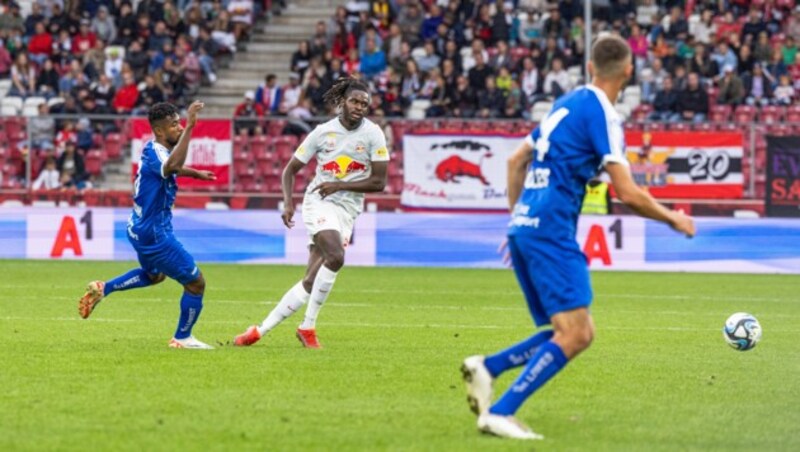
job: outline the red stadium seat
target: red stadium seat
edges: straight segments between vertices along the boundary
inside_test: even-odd
[[[641,104],[635,107],[632,113],[632,117],[635,121],[639,122],[643,122],[647,120],[648,116],[652,113],[653,109],[652,105],[646,104]]]
[[[752,106],[746,105],[739,105],[734,112],[734,122],[738,124],[747,124],[755,122],[756,112],[756,108]]]
[[[250,152],[255,155],[259,155],[267,153],[272,152],[272,138],[265,136],[255,136],[250,138],[249,147]]]
[[[234,157],[248,154],[249,150],[249,137],[240,135],[235,135],[232,140],[233,152]]]
[[[122,138],[120,134],[116,133],[110,133],[105,136],[104,147],[105,152],[108,159],[118,160],[118,159],[122,158]]]
[[[296,136],[288,135],[275,138],[274,143],[274,150],[280,162],[285,163],[291,160],[293,154],[298,144]]]
[[[281,136],[285,127],[286,127],[287,121],[285,120],[270,120],[267,125],[267,133],[269,136],[276,137]]]
[[[700,123],[692,124],[692,130],[702,132],[710,132],[714,130],[714,126],[712,123],[706,122],[702,122]]]
[[[710,108],[710,120],[713,122],[728,122],[730,119],[732,108],[728,105],[716,105]]]
[[[683,132],[687,131],[691,129],[691,127],[690,123],[682,122],[678,122],[670,124],[669,129],[669,130],[674,131]]]
[[[761,108],[759,116],[759,122],[769,124],[776,123],[780,122],[783,117],[785,112],[785,108],[776,106],[766,106]]]
[[[104,161],[104,156],[102,151],[98,150],[91,150],[86,153],[85,160],[85,170],[90,174],[94,176],[99,176],[102,172]]]
[[[767,127],[767,135],[780,136],[786,136],[791,135],[793,130],[792,126],[785,124],[774,124]]]
[[[645,131],[658,132],[666,130],[666,124],[663,122],[647,122],[644,127]]]

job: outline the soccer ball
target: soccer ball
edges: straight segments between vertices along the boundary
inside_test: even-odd
[[[749,350],[755,347],[760,340],[762,332],[761,327],[757,319],[753,316],[749,314],[740,312],[732,315],[728,318],[723,329],[723,335],[727,343],[736,350],[743,351]]]

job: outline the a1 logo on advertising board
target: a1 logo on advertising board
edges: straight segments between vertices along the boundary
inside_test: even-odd
[[[591,269],[637,270],[642,268],[644,261],[645,241],[644,220],[637,217],[626,217],[582,215],[578,225],[577,241],[587,258],[588,263]]]
[[[27,232],[28,238],[26,248],[27,258],[44,259],[81,259],[98,260],[113,259],[114,249],[114,220],[113,211],[107,211],[100,209],[50,209],[30,214],[27,221]]]

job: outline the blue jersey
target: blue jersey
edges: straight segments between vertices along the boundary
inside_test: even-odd
[[[562,243],[566,240],[574,242],[578,218],[585,192],[586,183],[607,163],[612,162],[628,165],[624,152],[624,137],[621,119],[603,91],[591,85],[587,85],[564,96],[556,101],[551,111],[541,123],[525,140],[533,147],[532,161],[525,178],[523,190],[513,212],[509,228],[509,236],[523,235],[539,239]]]
[[[172,209],[177,193],[176,174],[165,175],[164,168],[170,152],[167,148],[153,141],[148,141],[144,147],[137,176],[135,180],[133,197],[134,205],[128,224],[128,235],[134,246],[141,245],[152,245],[163,241],[172,236]]]

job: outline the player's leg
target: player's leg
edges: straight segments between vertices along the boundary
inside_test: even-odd
[[[562,255],[562,250],[546,248],[533,249],[530,261],[537,263],[528,266],[538,297],[538,309],[531,312],[544,311],[552,324],[555,332],[552,339],[541,344],[528,362],[524,370],[513,384],[489,410],[487,418],[493,420],[514,415],[523,402],[553,377],[574,357],[590,345],[593,336],[594,328],[588,309],[591,299],[591,291],[588,272],[583,255],[577,250]],[[542,324],[541,319],[536,318],[537,324]]]
[[[322,306],[325,302],[335,282],[338,272],[344,264],[345,247],[352,235],[355,217],[348,213],[344,209],[329,202],[316,203],[310,211],[306,223],[307,227],[313,224],[308,230],[313,233],[314,244],[322,256],[323,260],[313,279],[311,287],[311,293],[303,322],[297,330],[297,337],[306,348],[321,348],[316,335],[316,320]],[[307,215],[304,209],[304,221]]]
[[[484,366],[494,379],[507,370],[521,366],[526,365],[541,345],[553,337],[554,332],[550,329],[541,331],[506,349],[484,358]],[[547,319],[546,313],[540,309],[539,297],[530,274],[530,262],[517,242],[518,238],[510,237],[508,245],[514,272],[532,315],[538,324],[545,324]]]
[[[192,335],[192,331],[201,314],[203,307],[203,300],[206,282],[202,273],[197,266],[193,258],[176,239],[172,238],[162,244],[156,249],[149,252],[145,258],[156,268],[160,269],[165,275],[177,281],[185,287],[180,300],[180,314],[175,333],[169,343],[170,348],[207,349],[214,348],[198,340]]]
[[[133,269],[124,274],[105,282],[100,280],[88,283],[84,294],[79,301],[79,313],[82,318],[88,318],[95,308],[102,300],[113,292],[145,287],[159,283],[164,280],[164,275],[153,269],[148,268],[146,264],[140,259],[140,268]]]
[[[308,264],[304,278],[287,291],[279,302],[263,321],[259,326],[252,326],[242,334],[238,336],[234,339],[234,344],[238,346],[248,346],[253,344],[269,331],[273,329],[284,320],[292,315],[296,312],[308,301],[315,276],[320,267],[322,266],[323,258],[317,247],[312,244],[309,248],[310,252]]]
[[[314,279],[311,292],[304,319],[297,331],[298,337],[305,347],[319,348],[315,330],[317,317],[322,306],[325,302],[335,282],[338,272],[344,264],[344,249],[342,236],[338,230],[324,230],[317,233],[314,238],[316,248],[320,251],[323,259]]]
[[[508,369],[525,365],[541,344],[550,339],[553,334],[549,329],[538,333],[507,349],[486,357],[479,355],[469,357],[462,363],[462,374],[467,390],[467,400],[471,410],[478,416],[488,410],[493,398],[493,383],[495,378]],[[512,261],[515,274],[530,308],[536,318],[540,315],[535,308],[538,303],[538,297],[532,283],[529,273],[529,265],[526,257],[517,244],[515,238],[511,237],[508,242],[508,247]]]

